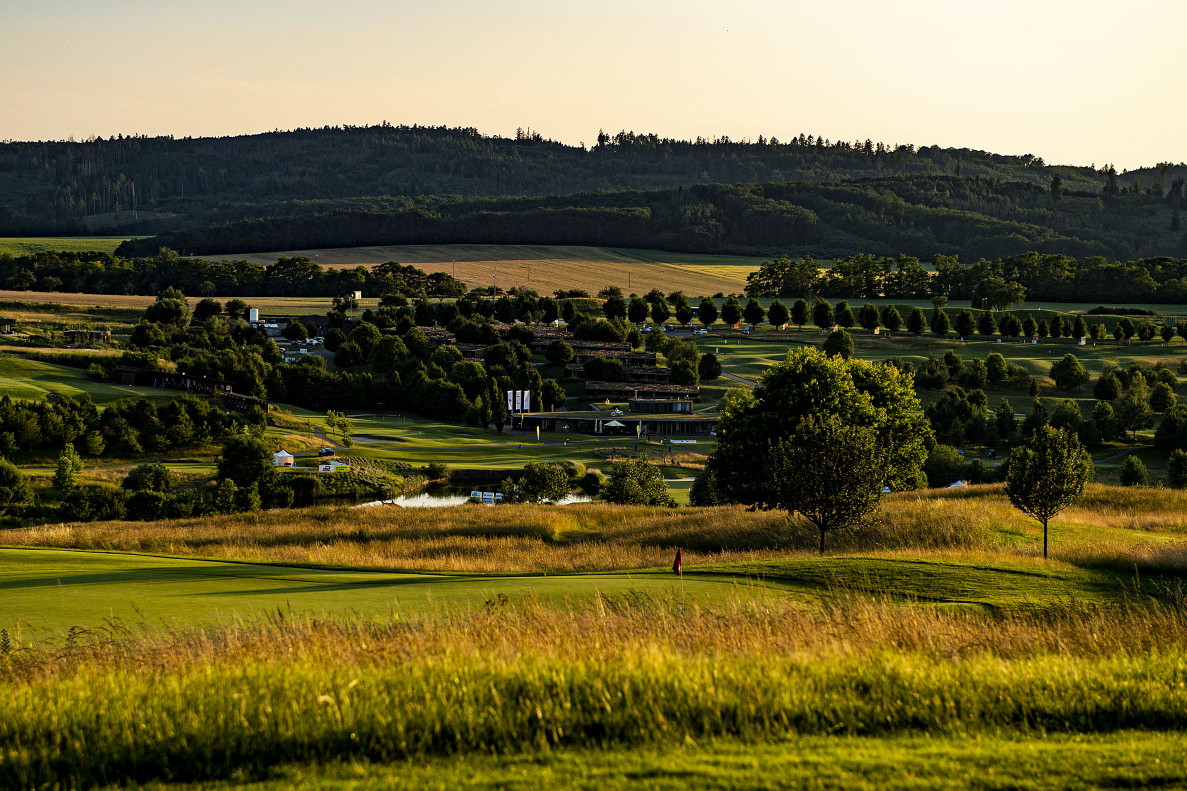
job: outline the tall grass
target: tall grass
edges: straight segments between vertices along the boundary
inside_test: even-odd
[[[391,569],[486,573],[587,571],[664,566],[675,547],[683,548],[687,564],[773,557],[814,552],[818,538],[812,525],[778,512],[750,512],[739,506],[697,509],[623,507],[597,504],[571,507],[520,506],[401,509],[331,507],[144,523],[114,522],[0,530],[0,544],[151,552],[213,558]],[[864,526],[828,536],[829,552],[911,552],[1034,557],[1040,536],[1038,529],[1010,505],[999,485],[954,492],[903,493],[886,498],[880,514]],[[1187,526],[1187,496],[1177,491],[1090,486],[1085,498],[1055,521],[1055,556],[1077,564],[1099,566],[1109,558],[1121,558],[1110,568],[1156,573],[1185,570],[1183,535]]]
[[[733,606],[681,614],[670,601],[599,598],[585,609],[565,611],[522,603],[493,604],[486,612],[406,623],[288,619],[137,637],[117,628],[105,635],[72,635],[54,644],[18,645],[0,658],[0,785],[13,788],[53,783],[86,786],[158,779],[177,780],[259,775],[273,763],[350,758],[389,760],[457,752],[507,753],[564,747],[657,744],[723,736],[760,740],[790,734],[959,733],[978,730],[1100,732],[1131,728],[1161,730],[1187,727],[1187,625],[1182,607],[1136,602],[1121,613],[1068,608],[1039,617],[988,618],[899,606],[866,598],[842,596],[821,608]]]

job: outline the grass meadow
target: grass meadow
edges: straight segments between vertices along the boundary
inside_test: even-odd
[[[891,494],[867,524],[829,536],[820,557],[815,529],[799,519],[736,507],[666,509],[606,505],[416,508],[331,506],[154,522],[43,523],[0,529],[0,788],[588,788],[595,789],[944,788],[1024,789],[1182,787],[1187,765],[1187,494],[1169,489],[1112,487],[1121,457],[1134,452],[1160,481],[1167,457],[1152,450],[1150,430],[1094,451],[1099,481],[1051,523],[1051,558],[1042,559],[1042,530],[1012,507],[1000,485]],[[311,252],[326,266],[394,260],[435,268],[481,283],[497,266],[500,284],[554,288],[619,286],[642,294],[654,285],[691,294],[739,291],[755,261],[591,248],[438,247]],[[489,432],[404,414],[352,412],[357,444],[337,455],[358,467],[444,463],[453,468],[515,469],[534,459],[564,462],[578,474],[639,451],[661,464],[666,478],[682,478],[702,465],[711,440],[679,451],[619,438]],[[1071,350],[1095,376],[1105,362],[1179,365],[1184,343],[1085,346],[1050,338],[1038,345],[857,334],[855,354],[871,361],[955,351],[967,360],[997,351],[1038,377],[1045,398],[1074,398],[1089,415],[1092,385],[1064,394],[1045,376],[1052,362]],[[0,356],[0,393],[25,398],[90,395],[101,408],[124,397],[171,401],[176,392],[92,383],[80,369],[46,363],[31,357]],[[761,327],[749,335],[719,326],[694,340],[701,351],[717,351],[726,372],[752,382],[791,349],[824,341],[819,331]],[[53,294],[54,304],[27,304],[50,296],[0,292],[5,310],[43,328],[78,322],[126,324],[151,298]],[[282,405],[265,439],[294,452],[325,446],[324,415]],[[189,484],[211,477],[218,448],[180,450],[162,459]],[[139,459],[88,459],[82,482],[116,484]],[[39,498],[52,502],[52,453],[20,456]],[[324,311],[330,300],[248,300],[277,313]],[[1007,397],[1019,413],[1030,409],[1026,388],[989,388],[990,409]],[[699,410],[743,383],[721,379],[703,387]],[[670,568],[676,549],[683,554],[684,582]],[[668,483],[685,504],[688,482]],[[921,391],[924,407],[943,393]]]
[[[144,237],[125,236],[103,237],[8,237],[0,238],[0,255],[8,254],[14,257],[28,256],[47,251],[66,252],[80,252],[95,251],[111,253],[125,240]]]
[[[938,785],[944,761],[930,765],[926,752],[971,753],[990,765],[1021,749],[1029,766],[1049,767],[1061,775],[1087,754],[1111,761],[1071,770],[1070,778],[1172,778],[1182,771],[1181,732],[1187,724],[1187,659],[1182,608],[1155,600],[1130,602],[1113,611],[1065,603],[1036,615],[1013,613],[985,616],[839,592],[821,605],[739,602],[682,609],[671,597],[601,595],[566,608],[542,606],[536,599],[499,600],[476,612],[431,619],[304,618],[279,611],[266,620],[147,633],[112,622],[105,630],[73,631],[59,641],[27,641],[20,635],[0,659],[0,783],[12,788],[57,784],[87,787],[142,782],[253,781],[281,787],[324,775],[366,787],[409,776],[438,788],[424,773],[447,757],[446,776],[463,773],[490,784],[514,769],[558,762],[561,776],[595,764],[620,787],[631,779],[604,768],[668,763],[654,778],[670,787],[701,787],[679,768],[681,752],[708,773],[714,755],[735,756],[717,769],[719,781],[759,781],[757,756],[770,755],[776,765],[804,761],[804,746],[835,756],[857,745],[843,765],[858,773],[923,749],[913,763]],[[1064,743],[1105,745],[1103,752],[1051,750]],[[815,761],[792,774],[808,779]]]
[[[1173,490],[1096,486],[1052,524],[1052,559],[1041,559],[1039,530],[1010,507],[999,486],[891,495],[869,525],[831,537],[821,558],[810,527],[780,515],[733,508],[688,509],[518,506],[415,509],[330,507],[162,522],[49,525],[0,530],[0,787],[390,788],[997,788],[1172,787],[1184,777],[1187,718],[1187,495]],[[668,568],[676,547],[684,552],[684,584]]]

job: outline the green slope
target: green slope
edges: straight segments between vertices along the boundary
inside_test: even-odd
[[[220,562],[133,554],[56,550],[0,549],[0,627],[13,629],[18,618],[22,624],[59,631],[74,625],[97,628],[109,617],[152,625],[186,625],[248,617],[279,609],[289,612],[387,617],[394,612],[415,614],[479,607],[492,598],[529,596],[555,605],[600,594],[619,595],[641,592],[665,598],[680,596],[679,581],[672,573],[628,573],[558,576],[503,576],[360,572],[298,568],[290,566]],[[733,575],[723,574],[685,580],[688,601],[709,602],[739,595],[767,597],[780,594],[760,586],[734,585]]]
[[[41,399],[51,392],[72,398],[79,398],[85,393],[89,393],[96,404],[101,406],[122,399],[143,397],[158,401],[170,401],[177,397],[176,392],[147,387],[120,386],[105,382],[96,382],[88,379],[83,370],[21,358],[0,356],[0,394],[14,398]]]
[[[60,631],[72,625],[99,626],[108,617],[154,625],[189,625],[253,616],[278,610],[317,614],[355,614],[386,618],[393,613],[422,614],[478,607],[501,596],[534,598],[556,606],[594,596],[648,594],[675,601],[680,594],[680,581],[666,570],[547,576],[515,575],[464,575],[354,571],[72,550],[0,549],[0,627],[11,628],[20,623]],[[810,600],[842,589],[879,593],[930,604],[969,606],[979,609],[1038,609],[1069,602],[1102,605],[1118,602],[1135,582],[1054,562],[1025,564],[909,558],[844,557],[800,558],[700,566],[685,571],[685,595],[690,603],[710,604],[739,597],[769,601],[788,595]]]

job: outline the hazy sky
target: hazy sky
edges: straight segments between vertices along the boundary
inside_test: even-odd
[[[1034,153],[1052,163],[1137,166],[1187,159],[1187,0],[915,0],[840,0],[728,2],[666,1],[607,2],[435,0],[431,2],[224,0],[4,0],[0,4],[0,139],[56,139],[116,134],[228,135],[305,126],[378,123],[476,126],[483,133],[509,135],[520,125],[570,143],[593,144],[599,129],[647,131],[674,137],[821,134],[827,137],[977,148],[1011,154]]]

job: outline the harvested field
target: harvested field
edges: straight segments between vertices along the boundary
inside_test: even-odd
[[[679,253],[651,253],[668,261],[643,260],[603,248],[574,246],[497,245],[408,245],[283,251],[242,255],[208,256],[218,260],[247,260],[264,265],[274,263],[279,256],[301,255],[315,258],[321,265],[339,268],[374,265],[390,261],[414,265],[429,272],[442,271],[449,272],[470,285],[484,285],[494,282],[497,270],[498,284],[503,287],[529,286],[546,295],[558,289],[581,288],[593,294],[607,285],[617,285],[629,292],[644,293],[654,287],[666,291],[681,290],[691,295],[740,292],[748,274],[758,268],[758,260],[720,257],[721,263],[712,263],[719,257],[701,255],[695,257],[695,263],[683,263]]]

